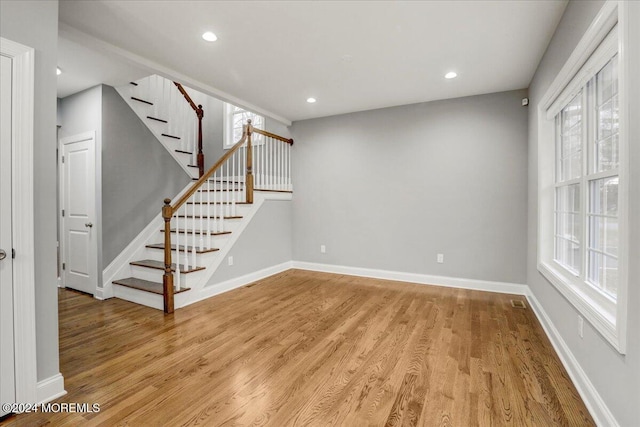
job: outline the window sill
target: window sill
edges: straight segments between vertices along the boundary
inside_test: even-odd
[[[592,298],[573,281],[568,278],[569,273],[563,274],[560,268],[555,266],[552,262],[547,262],[543,261],[538,264],[538,270],[582,315],[619,353],[624,354],[625,352],[621,345],[616,326],[616,314],[609,311],[599,302]]]

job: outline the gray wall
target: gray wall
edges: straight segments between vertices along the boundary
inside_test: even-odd
[[[229,267],[226,258],[209,281],[207,287],[218,283],[292,260],[292,205],[290,201],[265,201],[263,205],[239,238],[227,256],[234,256],[234,265]]]
[[[102,85],[102,161],[103,267],[107,266],[153,218],[161,212],[163,198],[172,198],[190,182],[190,178],[130,108],[118,93],[110,86]]]
[[[62,99],[60,103],[62,126],[60,130],[60,137],[74,135],[92,130],[96,130],[96,147],[102,147],[97,157],[97,170],[102,197],[98,202],[100,240],[99,251],[99,274],[160,211],[164,197],[173,198],[190,180],[188,176],[113,88],[105,85],[100,85]]]
[[[526,272],[527,109],[520,106],[525,90],[507,92],[404,106],[297,122],[293,123],[294,151],[293,255],[295,260],[443,276],[525,284]],[[436,253],[444,253],[444,264],[436,264]],[[320,244],[327,245],[327,254],[320,254]]]
[[[35,49],[34,171],[35,279],[37,374],[38,380],[43,380],[59,373],[58,343],[56,241],[56,88],[57,37],[58,29],[58,1],[9,1],[1,0],[0,5],[0,36],[31,47]]]
[[[100,86],[96,86],[73,95],[58,100],[59,131],[58,136],[62,138],[76,135],[90,131],[95,131],[96,161],[96,184],[97,194],[100,195],[101,181],[101,153],[100,148],[102,144],[102,92]],[[102,280],[101,273],[103,268],[102,263],[102,220],[101,199],[97,196],[96,203],[96,213],[97,217],[93,220],[96,224],[98,244],[98,285],[102,287]]]
[[[602,5],[603,1],[572,1],[568,5],[554,36],[538,68],[530,87],[529,132],[529,187],[528,256],[527,282],[585,372],[621,426],[637,425],[640,414],[640,344],[637,338],[640,327],[640,318],[636,307],[640,299],[640,289],[637,285],[640,274],[637,261],[631,267],[631,277],[629,289],[628,348],[626,356],[622,356],[585,321],[584,338],[580,339],[577,333],[578,312],[537,270],[537,215],[538,205],[537,170],[538,160],[537,127],[538,115],[537,106]],[[640,239],[637,226],[638,214],[638,184],[640,177],[638,166],[640,144],[631,144],[630,148],[636,161],[632,163],[632,213],[629,217],[636,221],[631,240],[631,259],[640,259]],[[634,141],[638,141],[637,124]],[[640,70],[635,70],[635,76],[640,75]]]
[[[191,88],[184,87],[195,103],[203,105],[204,114],[203,121],[203,151],[205,158],[205,171],[209,169],[226,151],[223,147],[223,118],[224,102],[218,99],[195,90]],[[288,127],[272,119],[265,117],[265,128],[269,131],[285,137],[291,137]]]

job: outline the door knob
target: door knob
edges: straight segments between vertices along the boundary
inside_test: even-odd
[[[93,225],[90,221],[89,223],[85,223],[85,227],[92,228],[93,226]]]
[[[7,255],[5,251],[0,249],[0,260],[1,260],[5,259]]]

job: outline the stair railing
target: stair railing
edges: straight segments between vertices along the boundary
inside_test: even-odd
[[[202,177],[204,173],[204,156],[203,152],[202,129],[202,121],[204,114],[202,105],[196,105],[184,88],[181,84],[177,82],[173,82],[188,103],[196,114],[198,120],[197,143],[197,164],[199,172],[199,177]]]
[[[200,177],[204,172],[204,164],[202,124],[204,113],[202,105],[196,105],[185,89],[181,84],[157,75],[152,75],[137,82],[130,82],[134,86],[131,99],[151,105],[147,118],[161,123],[165,123],[166,127],[161,135],[174,143],[174,147],[177,152],[191,155],[190,161],[192,165],[197,166]],[[195,112],[197,121],[193,121],[192,111]],[[182,102],[182,98],[188,102]]]
[[[255,145],[255,178],[256,176],[255,188],[260,190],[269,191],[282,191],[287,192],[292,191],[291,168],[291,148],[293,144],[293,139],[288,139],[272,133],[254,128],[253,132],[263,136],[257,138]]]
[[[230,149],[183,194],[177,202],[171,205],[171,199],[165,199],[162,214],[164,221],[164,266],[163,285],[164,313],[174,312],[174,294],[185,290],[187,281],[186,273],[201,269],[196,262],[200,254],[214,251],[212,237],[230,233],[224,229],[225,220],[237,218],[236,203],[253,203],[255,160],[262,162],[260,169],[263,173],[263,184],[255,188],[279,191],[291,191],[291,154],[289,148],[293,144],[292,140],[253,127],[249,119],[243,130],[243,137]],[[252,141],[254,133],[262,136],[259,145],[254,145]],[[172,233],[175,233],[175,246],[172,242]],[[172,259],[173,251],[176,259],[174,264]],[[278,143],[287,147],[278,147]]]

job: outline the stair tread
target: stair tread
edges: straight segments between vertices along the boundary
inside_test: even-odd
[[[163,295],[163,283],[154,282],[132,277],[129,278],[120,279],[112,282],[114,284],[144,291],[161,295]],[[190,290],[190,288],[181,288],[173,293],[177,293],[184,292]]]
[[[245,191],[241,188],[232,188],[228,190],[226,189],[203,189],[201,188],[196,191],[205,193],[210,192],[224,192],[231,191],[240,192]]]
[[[165,266],[163,261],[152,260],[146,259],[147,260],[142,260],[130,262],[131,265],[149,268],[155,269],[164,270]],[[184,265],[180,265],[180,272],[185,274],[197,271],[203,270],[206,268],[199,266],[191,267],[185,270]],[[172,271],[175,271],[176,265],[175,263],[172,263],[171,268]]]
[[[180,137],[164,133],[160,134],[165,137],[166,137],[174,139],[181,139]]]
[[[212,252],[219,251],[219,248],[215,248],[205,249],[201,250],[196,247],[196,253],[199,254],[208,253]],[[146,245],[147,248],[164,250],[165,246],[163,243],[157,243],[159,244],[154,244]],[[186,248],[189,253],[193,250],[193,246],[187,246]],[[184,245],[179,245],[179,249],[180,251],[184,251],[185,247]],[[176,249],[176,245],[172,244],[171,249],[175,251]]]
[[[192,215],[179,215],[176,217],[181,218],[189,218],[194,219],[192,218],[198,219],[202,218],[204,219],[209,217],[197,215],[196,216]],[[224,216],[225,221],[226,220],[233,219],[241,219],[244,217],[240,216]],[[218,216],[212,216],[208,218],[211,219],[219,219],[222,217]]]
[[[147,116],[147,120],[148,119],[164,123],[168,123],[168,121],[163,119],[158,118],[150,116]]]
[[[136,97],[134,97],[132,95],[131,99],[136,101],[144,103],[149,105],[153,105],[153,103]]]
[[[280,190],[266,189],[254,188],[254,191],[272,192],[287,193],[293,193],[293,191],[291,190]]]
[[[189,167],[198,168],[200,168],[196,165],[188,164],[187,166]]]
[[[211,230],[210,235],[220,235],[231,234],[231,231],[216,232],[212,231]],[[205,231],[199,230],[195,230],[195,234],[207,234],[207,232]],[[186,230],[186,234],[194,234],[194,230]],[[185,230],[180,228],[177,232],[184,234]],[[177,230],[172,228],[170,231],[174,234]],[[159,230],[164,233],[164,229]]]
[[[223,202],[219,201],[213,202],[214,201],[208,202],[201,202],[198,201],[194,202],[187,202],[187,204],[226,204],[230,205],[234,202]],[[250,203],[244,202],[240,202],[236,201],[235,203],[236,205],[241,204],[248,204]]]
[[[231,180],[216,178],[218,179],[210,178],[209,177],[208,181],[219,183],[224,183],[241,184],[245,182],[243,181],[234,181],[236,180],[229,181]],[[192,178],[192,180],[197,181],[200,179],[198,178]]]
[[[176,149],[175,152],[186,154],[192,155],[194,153],[192,152],[181,150]]]

